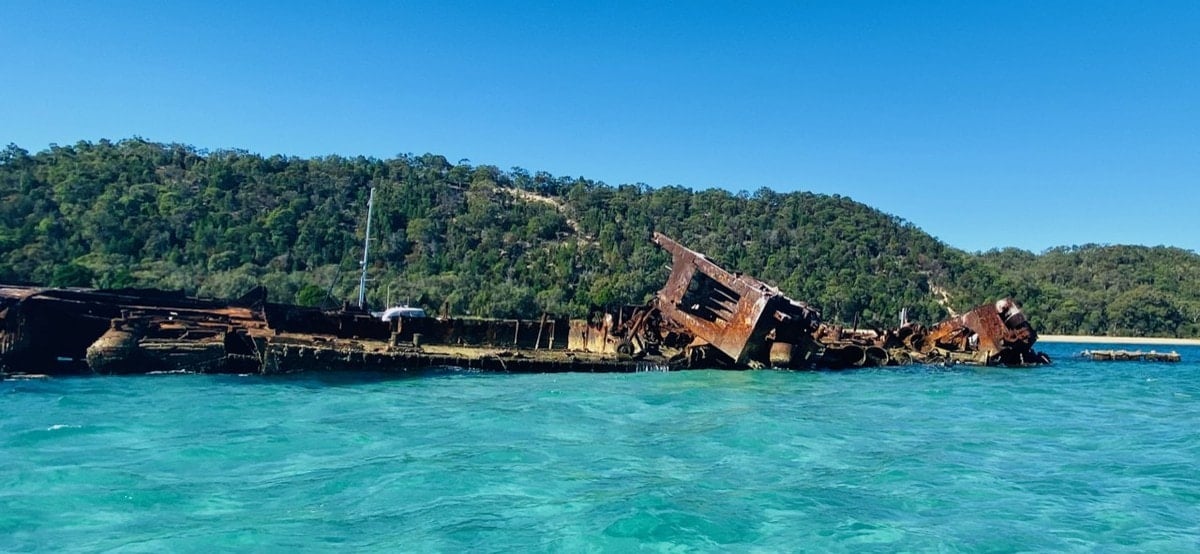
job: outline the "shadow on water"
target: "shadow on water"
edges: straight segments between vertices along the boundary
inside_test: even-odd
[[[504,374],[450,366],[413,369],[402,371],[354,370],[324,371],[312,371],[293,373],[267,375],[255,374],[223,375],[215,376],[223,381],[249,384],[284,385],[318,388],[345,386],[385,382],[472,377],[476,378]]]
[[[183,372],[157,372],[123,375],[101,375],[86,373],[48,377],[44,375],[0,375],[0,382],[31,384],[51,380],[83,380],[112,378],[127,379],[149,379],[167,377],[175,379],[183,377],[204,378],[220,383],[292,385],[311,387],[349,386],[370,383],[416,380],[466,378],[500,378],[525,374],[525,372],[505,372],[446,366],[438,366],[399,370],[363,370],[312,371],[278,374],[206,374]],[[785,374],[814,376],[819,375],[832,376],[842,374],[861,376],[867,374],[918,375],[953,374],[970,375],[1035,371],[1041,369],[1052,369],[1056,366],[998,367],[966,365],[928,365],[915,364],[869,368],[830,370],[800,370],[770,369],[733,371],[717,369],[669,370],[665,367],[649,366],[621,374],[627,375],[655,373],[687,374],[694,378],[703,374]]]
[[[160,378],[181,379],[193,378],[206,379],[219,383],[261,385],[273,385],[288,384],[317,387],[346,386],[369,383],[426,379],[497,376],[508,375],[501,372],[490,372],[474,369],[446,366],[394,371],[362,370],[314,371],[280,374],[210,374],[186,372],[155,372],[123,375],[105,374],[82,374],[49,376],[37,374],[19,374],[0,376],[0,381],[12,385],[45,383],[57,381],[73,381],[84,382],[92,380],[115,379],[147,380]]]

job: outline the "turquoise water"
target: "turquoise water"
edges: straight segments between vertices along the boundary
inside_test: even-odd
[[[1122,551],[1195,552],[1200,545],[1200,348],[1180,348],[1183,364],[1099,363],[1068,360],[1082,345],[1045,345],[1058,363],[1039,369],[917,368],[816,373],[761,371],[616,374],[500,375],[446,371],[401,378],[364,375],[253,377],[187,375],[79,378],[0,383],[0,551],[208,552],[213,551],[668,551]]]

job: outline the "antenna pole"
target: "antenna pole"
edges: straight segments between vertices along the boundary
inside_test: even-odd
[[[361,273],[359,290],[358,295],[358,307],[365,310],[365,292],[367,277],[369,246],[371,238],[371,227],[373,203],[374,191],[374,186],[370,190],[368,202],[368,213],[366,230],[364,243],[363,256],[361,263]]]

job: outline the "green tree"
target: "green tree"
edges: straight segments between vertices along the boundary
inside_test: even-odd
[[[87,287],[92,286],[95,279],[95,275],[91,270],[84,266],[73,263],[68,264],[57,267],[54,271],[49,284],[53,287]]]
[[[297,293],[295,297],[295,303],[300,306],[315,307],[321,306],[325,301],[327,297],[327,292],[324,288],[311,284],[302,287]]]
[[[614,186],[584,178],[448,161],[444,156],[403,154],[384,160],[369,158],[263,156],[239,150],[206,151],[179,144],[159,144],[136,139],[77,143],[30,153],[12,144],[0,152],[0,280],[113,287],[135,286],[183,289],[192,294],[237,296],[255,284],[268,284],[273,302],[295,302],[306,284],[321,283],[339,299],[353,297],[357,259],[361,256],[367,192],[374,186],[377,196],[370,273],[429,310],[492,316],[538,317],[543,310],[580,316],[592,305],[639,304],[662,285],[669,256],[648,242],[652,231],[662,231],[735,271],[747,273],[780,287],[784,293],[822,308],[827,319],[847,324],[858,316],[862,325],[891,324],[902,307],[926,323],[1009,294],[1018,298],[1039,331],[1200,335],[1200,255],[1176,248],[1090,245],[1060,247],[1037,254],[1009,248],[974,255],[948,247],[908,222],[841,196],[761,190],[749,193],[626,184]],[[311,289],[304,302],[318,302]]]

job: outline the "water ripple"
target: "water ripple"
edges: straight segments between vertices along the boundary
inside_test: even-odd
[[[1200,405],[1200,349],[1181,349],[1186,364],[1097,364],[1068,359],[1070,345],[1051,345],[1061,362],[1041,369],[904,368],[832,373],[744,372],[500,375],[442,369],[409,375],[345,374],[257,377],[175,375],[123,378],[85,378],[0,383],[0,551],[189,551],[282,549],[380,551],[875,551],[1200,551]]]

